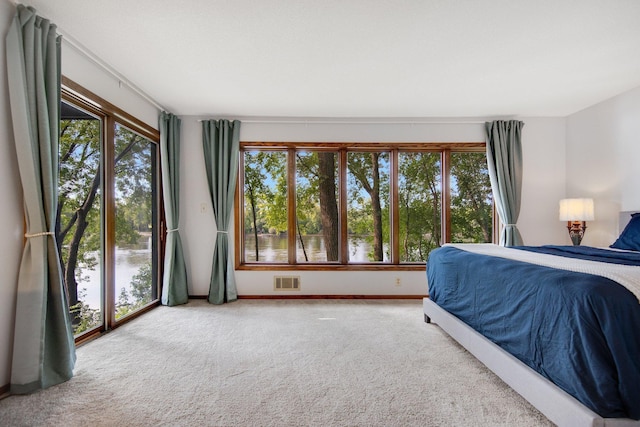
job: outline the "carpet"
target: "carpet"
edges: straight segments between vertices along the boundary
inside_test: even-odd
[[[215,307],[199,299],[177,307],[159,307],[109,333],[78,348],[75,375],[69,382],[26,396],[12,396],[0,401],[0,425],[5,426],[512,426],[547,426],[554,425],[435,325],[424,323],[421,300],[243,300]]]

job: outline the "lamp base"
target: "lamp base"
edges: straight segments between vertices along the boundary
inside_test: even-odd
[[[585,232],[587,227],[585,221],[568,221],[567,226],[571,240],[574,246],[580,245]]]

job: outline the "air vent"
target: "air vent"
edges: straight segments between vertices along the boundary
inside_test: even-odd
[[[274,288],[277,292],[278,290],[285,291],[295,291],[300,290],[300,276],[274,276]]]

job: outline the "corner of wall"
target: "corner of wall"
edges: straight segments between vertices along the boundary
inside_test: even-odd
[[[584,244],[595,246],[607,246],[613,242],[618,235],[618,215],[620,211],[640,210],[640,188],[637,184],[637,173],[640,156],[640,146],[637,142],[637,137],[640,133],[640,86],[567,117],[567,197],[594,197],[596,219],[589,224],[589,230],[585,235]]]

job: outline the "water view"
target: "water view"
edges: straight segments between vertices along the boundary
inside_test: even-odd
[[[271,262],[276,263],[281,262],[286,263],[288,260],[288,237],[284,235],[262,234],[258,236],[259,262]],[[326,262],[327,259],[323,236],[319,235],[304,235],[302,238],[302,245],[299,237],[296,238],[297,256],[297,261],[301,263],[308,262]],[[348,238],[349,256],[349,261],[354,262],[370,262],[368,255],[372,250],[373,244],[367,241],[366,237],[353,235]],[[256,262],[255,247],[255,238],[253,234],[245,235],[245,258],[247,262]],[[384,243],[384,262],[388,262],[388,244]]]
[[[132,293],[132,282],[135,275],[140,274],[142,268],[151,266],[152,256],[151,236],[143,236],[136,245],[129,245],[125,247],[116,247],[116,259],[115,290],[116,302],[124,287],[124,289],[130,297]],[[96,263],[93,269],[83,268],[81,280],[78,281],[78,288],[86,291],[85,295],[81,300],[92,309],[99,309],[101,306],[102,295],[101,288],[101,279],[102,263],[100,259],[99,252],[92,252],[89,254]]]

